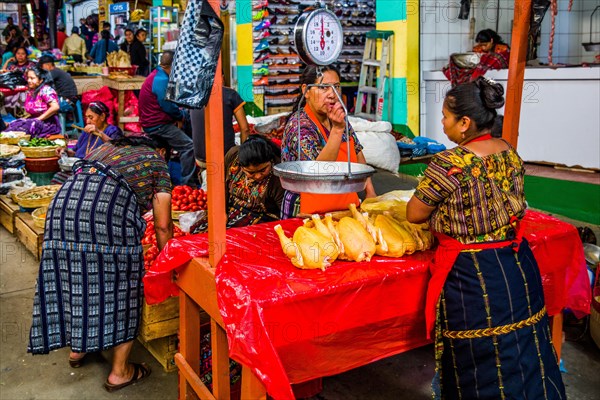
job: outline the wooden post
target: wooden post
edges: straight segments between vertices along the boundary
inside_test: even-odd
[[[511,53],[509,63],[507,88],[503,130],[503,138],[507,140],[515,149],[517,147],[519,131],[520,113],[522,97],[522,92],[526,60],[531,13],[532,4],[532,0],[515,0],[514,5],[514,15],[511,46]]]

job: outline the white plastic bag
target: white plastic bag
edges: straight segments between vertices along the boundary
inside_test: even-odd
[[[198,221],[204,218],[206,218],[205,214],[207,213],[204,209],[199,211],[190,212],[179,215],[179,225],[182,231],[186,233],[190,232],[192,226]]]

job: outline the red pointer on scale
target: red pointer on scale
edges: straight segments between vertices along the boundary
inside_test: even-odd
[[[321,39],[320,44],[321,50],[324,50],[325,46],[326,42],[325,44],[324,26],[324,21],[322,16],[321,19]]]

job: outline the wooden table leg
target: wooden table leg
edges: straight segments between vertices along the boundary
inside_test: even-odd
[[[199,382],[200,364],[199,362],[200,358],[200,315],[199,308],[195,303],[184,291],[180,291],[180,351],[182,360],[176,360],[178,367],[181,361],[184,361],[186,373],[180,366],[179,381],[180,399],[186,399],[191,398],[190,389],[186,378],[191,378],[196,378]],[[190,380],[194,383],[194,379]],[[209,391],[207,395],[211,395]]]
[[[213,393],[216,399],[230,399],[230,379],[228,342],[225,330],[216,323],[215,320],[211,319],[211,336],[212,358],[212,367]]]
[[[551,325],[552,341],[557,357],[559,364],[561,359],[561,354],[563,334],[563,311],[551,317]]]
[[[123,117],[124,111],[124,91],[122,90],[118,90],[118,124],[120,129],[124,131],[124,123],[121,122],[121,118]]]
[[[241,394],[241,399],[247,399],[266,400],[266,390],[264,386],[256,376],[252,372],[249,367],[243,366],[242,369]]]

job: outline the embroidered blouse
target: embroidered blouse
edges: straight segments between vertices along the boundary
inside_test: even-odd
[[[171,193],[171,182],[168,168],[166,163],[162,157],[152,148],[145,146],[113,146],[110,142],[102,145],[85,157],[86,159],[99,161],[114,168],[121,173],[137,195],[138,202],[144,212],[152,208],[152,200],[155,193]]]
[[[77,142],[77,143],[74,149],[75,153],[75,157],[83,158],[92,151],[99,147],[104,143],[100,137],[93,135],[83,131]],[[116,139],[123,136],[121,129],[113,125],[108,125],[104,132],[108,136],[112,139]]]
[[[298,161],[298,126],[300,126],[300,145],[301,149],[300,160],[316,160],[322,150],[326,144],[324,137],[329,137],[329,132],[319,132],[318,128],[303,109],[290,116],[285,126],[283,136],[281,157],[282,161]],[[349,125],[349,133],[354,140],[356,155],[364,148],[360,143],[351,125]],[[342,145],[346,147],[346,133],[344,133],[342,139]]]
[[[54,101],[58,104],[58,97],[54,89],[48,85],[43,85],[39,90],[36,96],[32,90],[28,91],[26,97],[24,105],[25,111],[35,118],[41,115],[49,109],[49,104]]]
[[[521,159],[512,147],[500,153],[479,157],[466,148],[461,146],[436,154],[432,160],[414,194],[427,205],[436,207],[430,218],[430,226],[436,231],[450,236],[465,244],[506,240],[510,227],[509,223],[512,216],[523,217],[526,207],[523,188],[524,178],[524,167]]]

